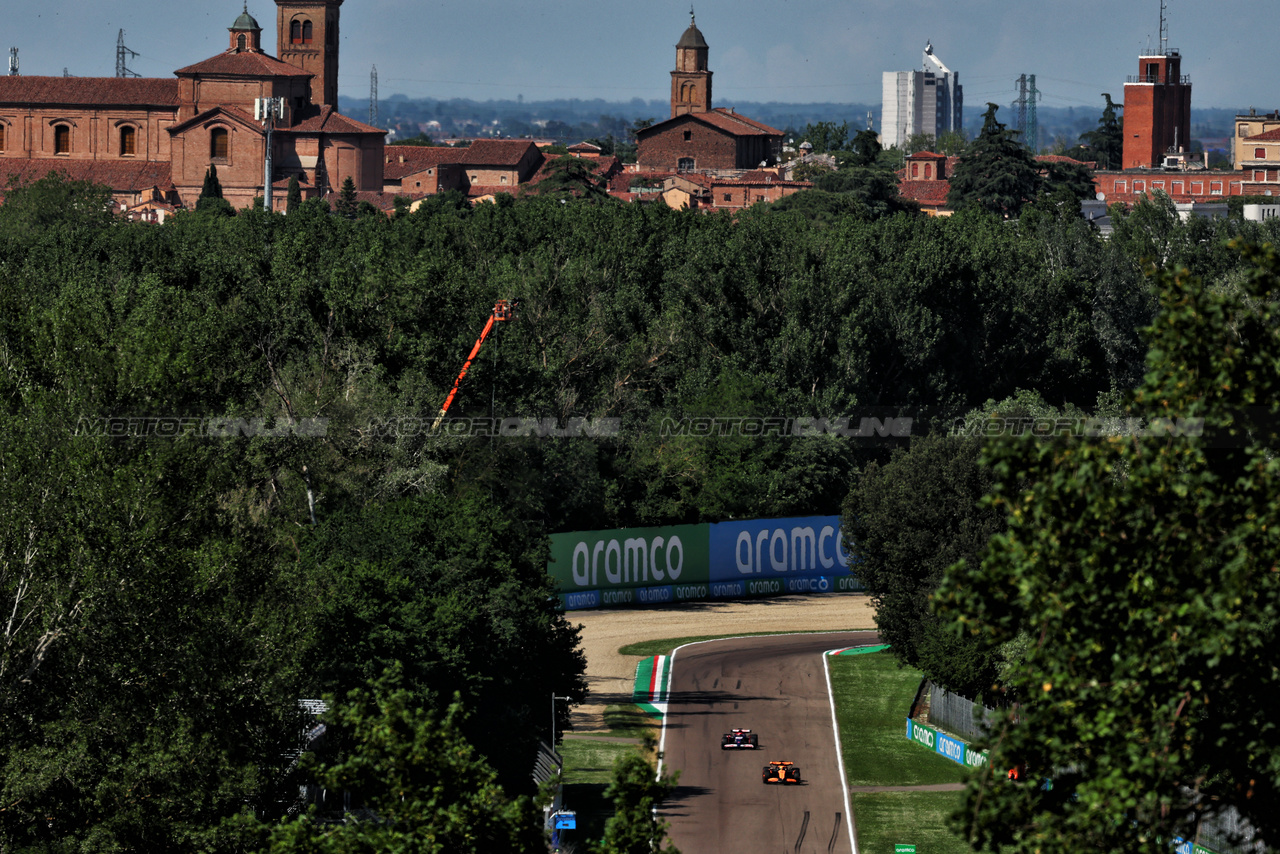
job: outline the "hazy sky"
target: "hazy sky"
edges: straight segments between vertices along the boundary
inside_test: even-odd
[[[1138,73],[1138,55],[1159,46],[1160,0],[696,0],[697,23],[709,44],[714,102],[755,101],[862,103],[880,105],[882,72],[917,68],[927,39],[943,62],[960,75],[968,118],[989,100],[1008,105],[1019,73],[1036,74],[1044,106],[1098,108],[1104,91],[1121,100],[1125,76]],[[398,93],[414,97],[538,100],[552,98],[667,100],[676,42],[689,22],[688,0],[542,0],[346,0],[341,13],[340,94],[367,99],[372,66],[377,65],[381,99]],[[119,0],[91,3],[80,0],[41,0],[8,4],[2,49],[17,46],[23,75],[113,76],[118,30],[125,30],[125,44],[139,54],[128,66],[143,76],[160,78],[227,48],[227,29],[242,10],[242,0]],[[1168,0],[1169,47],[1180,49],[1193,85],[1193,107],[1280,109],[1280,83],[1271,35],[1278,0]],[[263,27],[263,40],[274,54],[276,6],[271,0],[249,0],[248,10]]]

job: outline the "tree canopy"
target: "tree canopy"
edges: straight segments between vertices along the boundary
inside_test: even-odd
[[[992,445],[985,460],[997,476],[990,507],[1009,516],[1009,530],[995,537],[981,564],[953,566],[940,589],[941,612],[963,636],[1001,643],[1026,630],[1032,641],[1007,684],[1018,709],[1002,714],[990,737],[992,763],[970,783],[958,826],[974,845],[1018,851],[1166,851],[1173,835],[1196,840],[1203,817],[1233,807],[1273,846],[1280,837],[1280,746],[1268,716],[1280,679],[1274,664],[1280,584],[1275,565],[1280,524],[1277,418],[1280,346],[1276,314],[1280,261],[1273,246],[1238,245],[1249,268],[1225,288],[1180,269],[1160,272],[1160,313],[1150,331],[1149,373],[1133,397],[1132,412],[1146,427],[1093,437],[1008,440]],[[1027,784],[1010,785],[994,776],[1018,763],[1026,766]]]
[[[1276,241],[1280,223],[1182,222],[1155,198],[1119,219],[1110,242],[1056,205],[1033,205],[1015,228],[977,209],[943,219],[834,213],[822,223],[761,206],[735,216],[680,213],[658,205],[584,204],[578,198],[521,198],[473,207],[457,192],[428,197],[412,214],[342,217],[314,198],[287,214],[247,209],[230,218],[181,212],[160,227],[111,218],[105,189],[52,179],[5,193],[0,233],[0,609],[7,615],[0,655],[0,848],[243,851],[243,820],[277,822],[297,797],[285,757],[297,746],[297,698],[348,694],[400,660],[411,706],[442,722],[456,693],[470,713],[453,723],[512,800],[529,790],[534,741],[547,730],[545,690],[581,698],[583,660],[545,574],[549,532],[832,513],[861,469],[890,464],[886,450],[831,436],[675,436],[663,425],[707,416],[855,418],[866,406],[934,407],[950,415],[1032,388],[1053,406],[1082,406],[1141,381],[1143,345],[1135,330],[1150,323],[1155,304],[1144,269],[1190,266],[1220,291],[1236,293],[1249,268],[1222,244],[1231,235]],[[523,300],[515,322],[503,324],[473,365],[450,410],[457,431],[429,426],[498,297]],[[502,419],[618,419],[615,435],[561,438],[501,434]]]
[[[1116,115],[1117,108],[1124,108],[1114,103],[1109,93],[1103,93],[1105,106],[1096,129],[1081,134],[1080,139],[1089,145],[1094,153],[1098,168],[1103,169],[1121,169],[1123,142],[1123,118]]]
[[[951,177],[947,206],[958,211],[972,206],[1005,217],[1016,217],[1027,203],[1035,199],[1040,189],[1040,177],[1031,152],[1017,137],[1017,132],[1009,130],[995,118],[999,106],[989,102],[982,130],[959,158]]]

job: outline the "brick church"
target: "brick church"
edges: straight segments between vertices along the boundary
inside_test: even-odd
[[[725,172],[749,170],[776,164],[780,158],[783,133],[778,130],[724,108],[712,109],[712,74],[708,66],[709,47],[691,14],[691,22],[676,46],[676,69],[671,72],[671,118],[637,131],[639,172]]]
[[[349,176],[358,190],[382,191],[385,132],[337,113],[339,13],[343,0],[276,0],[276,57],[264,51],[259,23],[245,10],[230,26],[228,48],[220,54],[174,72],[174,78],[0,77],[0,185],[33,180],[55,171],[110,186],[117,201],[130,207],[154,201],[194,207],[210,165],[215,165],[225,198],[235,207],[246,207],[263,194],[267,132],[254,113],[255,98],[282,98],[286,109],[271,135],[274,207],[283,209],[288,179],[297,176],[306,198],[338,189]]]

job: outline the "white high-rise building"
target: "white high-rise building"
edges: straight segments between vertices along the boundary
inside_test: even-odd
[[[959,131],[963,126],[963,99],[957,73],[946,67],[933,52],[932,43],[927,43],[923,56],[922,70],[899,72],[883,72],[883,101],[881,121],[881,142],[884,147],[901,146],[915,134],[928,134],[935,138],[949,131]]]

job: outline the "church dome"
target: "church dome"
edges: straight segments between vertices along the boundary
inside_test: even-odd
[[[242,13],[236,20],[230,29],[232,31],[251,31],[262,30],[258,23],[247,11],[247,5]]]

